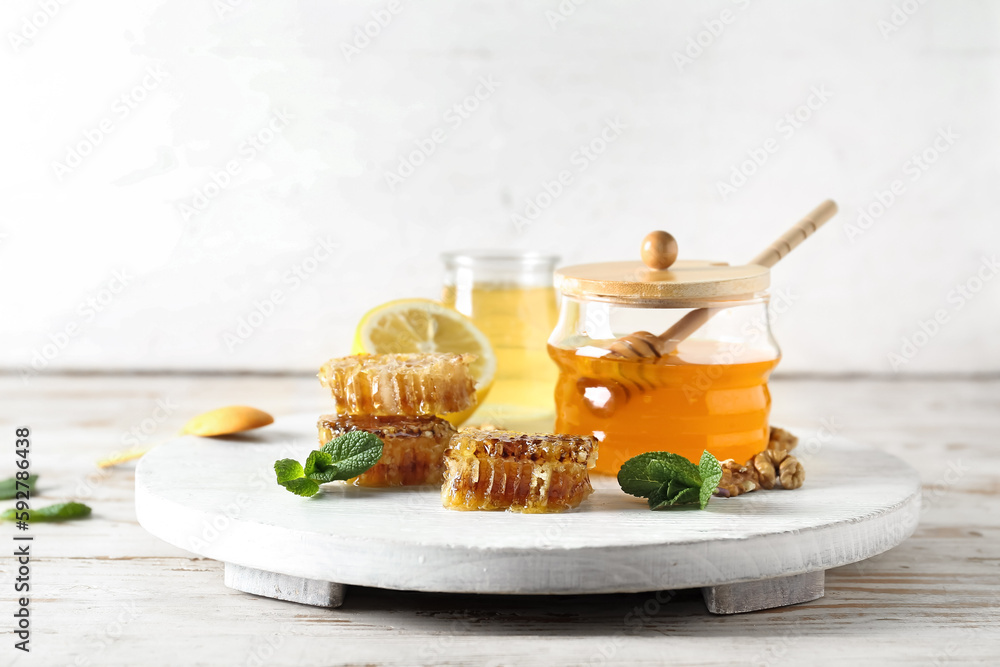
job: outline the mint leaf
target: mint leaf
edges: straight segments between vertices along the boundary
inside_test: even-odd
[[[618,481],[623,491],[632,495],[647,498],[650,509],[661,509],[673,506],[698,504],[704,510],[722,477],[721,464],[706,450],[697,466],[685,458],[671,452],[650,452],[638,455],[625,462],[618,473]]]
[[[717,488],[722,477],[723,473],[720,463],[713,455],[706,450],[702,454],[699,465],[699,470],[702,480],[699,496],[699,502],[701,509],[704,509]]]
[[[319,492],[319,485],[315,480],[305,477],[301,477],[282,484],[287,490],[299,496],[310,497]]]
[[[649,453],[639,455],[630,459],[623,464],[617,476],[618,481],[623,491],[631,495],[642,497],[648,497],[662,486],[663,480],[651,478],[647,471],[648,463],[654,458],[656,453]]]
[[[698,467],[685,458],[675,454],[669,453],[665,453],[653,460],[650,465],[655,465],[657,469],[663,470],[667,479],[674,479],[679,481],[688,486],[700,486],[701,482],[701,478]]]
[[[276,474],[278,483],[284,485],[288,482],[304,476],[303,466],[296,461],[291,459],[284,459],[275,462],[274,467]]]
[[[670,501],[675,505],[691,505],[698,504],[698,490],[691,488],[685,489]]]
[[[325,444],[321,450],[313,450],[309,455],[304,466],[292,459],[284,459],[275,462],[274,467],[278,483],[291,492],[301,496],[312,496],[319,492],[319,484],[339,480],[346,480],[357,476],[368,470],[380,460],[384,444],[378,437],[365,431],[351,431]]]
[[[21,484],[19,487],[17,478],[11,478],[6,480],[0,481],[0,500],[16,499],[18,492],[30,492],[34,491],[35,482],[39,476],[30,474],[26,480],[20,480]]]
[[[319,490],[319,486],[317,482],[304,476],[304,470],[302,465],[293,459],[283,459],[275,462],[274,467],[278,483],[294,494],[302,496],[311,496],[316,494]]]
[[[698,504],[699,498],[699,489],[691,487],[685,487],[677,485],[677,488],[671,488],[669,483],[650,496],[648,502],[650,509],[655,510],[663,509],[673,506],[693,505]]]
[[[626,493],[641,497],[648,497],[666,482],[676,480],[687,486],[701,488],[701,479],[697,467],[685,458],[668,452],[648,452],[629,459],[621,468],[618,475],[619,484]]]
[[[58,522],[86,517],[90,515],[92,511],[90,507],[84,504],[75,502],[66,502],[27,511],[29,516],[28,522]],[[11,509],[0,514],[0,520],[11,521],[16,520],[17,510]]]
[[[339,470],[337,466],[332,464],[332,458],[330,454],[326,452],[318,450],[314,450],[310,454],[304,467],[304,475],[320,483],[323,483],[339,479],[338,474]]]
[[[347,479],[358,476],[376,464],[381,457],[384,445],[381,439],[371,433],[359,430],[346,433],[324,445],[322,451],[331,455],[332,463],[338,469],[334,479]]]
[[[648,504],[651,509],[658,509],[669,504],[670,494],[667,483],[652,492],[648,497]]]

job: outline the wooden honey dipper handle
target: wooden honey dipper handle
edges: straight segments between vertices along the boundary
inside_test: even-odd
[[[675,350],[679,344],[708,322],[714,314],[724,308],[698,308],[689,312],[666,331],[658,336],[645,332],[637,332],[617,340],[608,347],[614,356],[626,358],[643,358],[658,357],[669,354]],[[750,263],[770,268],[835,215],[838,209],[836,204],[831,200],[826,200],[818,206],[755,257]]]
[[[831,200],[826,200],[818,206],[806,216],[787,231],[767,248],[752,259],[749,263],[764,266],[770,268],[812,234],[827,221],[835,215],[838,209],[836,203]]]
[[[772,267],[781,259],[818,229],[837,212],[837,204],[831,200],[826,200],[814,209],[753,259],[750,263],[768,267]],[[690,312],[659,336],[661,342],[657,347],[660,356],[673,352],[679,344],[707,322],[719,309],[699,308]]]

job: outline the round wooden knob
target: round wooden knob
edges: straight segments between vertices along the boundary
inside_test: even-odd
[[[641,258],[645,265],[651,269],[662,270],[669,268],[676,260],[678,253],[678,246],[674,237],[666,231],[653,231],[645,236],[641,248]]]

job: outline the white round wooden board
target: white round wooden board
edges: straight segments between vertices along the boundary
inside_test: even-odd
[[[437,487],[370,489],[332,483],[313,499],[294,496],[274,482],[273,462],[288,457],[302,461],[317,445],[316,415],[295,415],[258,431],[228,438],[183,437],[160,446],[143,457],[136,471],[136,507],[140,525],[161,539],[199,555],[255,569],[319,581],[414,591],[527,594],[605,593],[705,587],[820,571],[869,558],[899,544],[914,531],[919,518],[920,484],[915,470],[896,458],[863,444],[797,431],[803,442],[796,452],[808,472],[803,489],[760,491],[730,499],[713,498],[706,510],[649,511],[644,500],[625,495],[612,477],[593,476],[595,493],[576,510],[561,514],[528,515],[505,512],[460,512],[443,509]]]

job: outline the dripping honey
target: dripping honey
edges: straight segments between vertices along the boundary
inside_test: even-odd
[[[595,436],[600,442],[596,472],[614,476],[628,458],[649,451],[670,451],[697,462],[705,449],[721,460],[731,458],[743,463],[767,447],[770,401],[767,378],[778,362],[777,358],[742,358],[731,363],[717,363],[726,358],[723,344],[706,341],[685,341],[677,353],[658,359],[629,360],[600,358],[549,345],[549,354],[560,370],[555,392],[556,410],[556,432]]]

